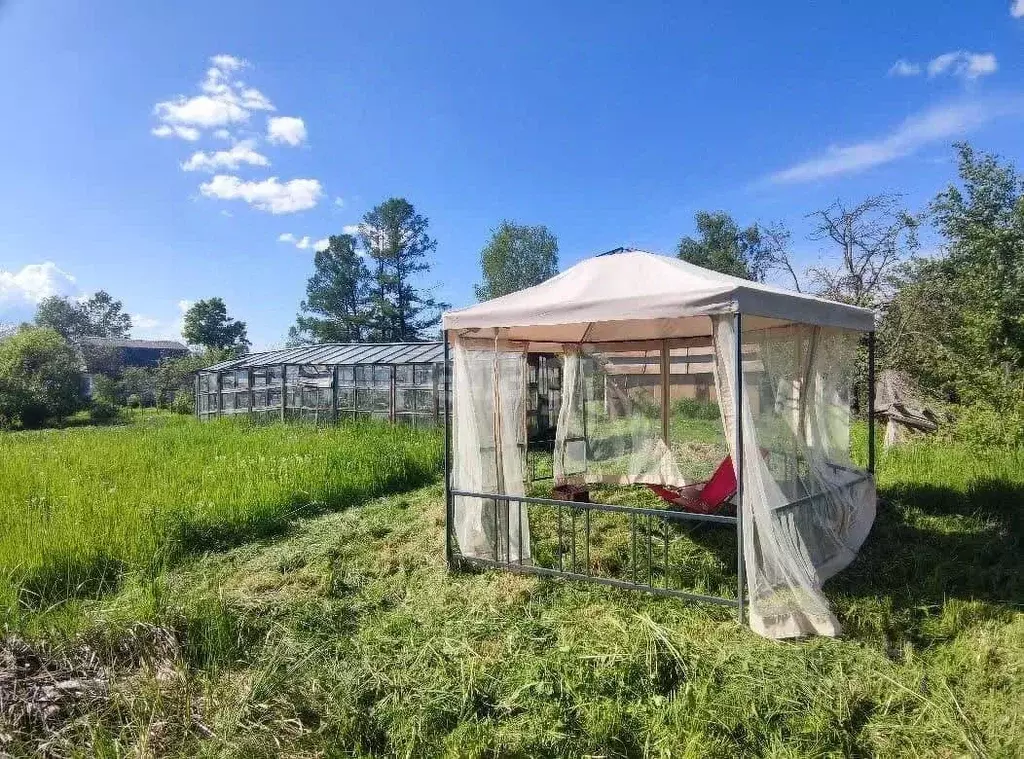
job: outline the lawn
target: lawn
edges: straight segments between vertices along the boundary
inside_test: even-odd
[[[9,521],[0,542],[10,596],[5,657],[23,668],[22,684],[64,678],[50,716],[9,702],[9,680],[1,681],[4,750],[24,754],[44,743],[57,755],[280,756],[849,756],[1019,756],[1024,750],[1024,625],[1021,535],[1024,530],[1024,451],[980,452],[929,443],[883,455],[879,466],[882,501],[875,527],[858,561],[825,588],[846,628],[845,638],[772,643],[735,624],[734,611],[596,586],[494,573],[449,574],[444,565],[442,491],[436,479],[437,436],[379,428],[246,427],[183,421],[146,427],[77,430],[0,437],[0,484]],[[102,550],[119,562],[108,583],[51,585],[47,604],[40,603],[32,569],[50,565],[20,544],[28,539],[54,558],[79,549],[92,555]],[[48,502],[35,535],[24,509],[37,509],[33,495]]]

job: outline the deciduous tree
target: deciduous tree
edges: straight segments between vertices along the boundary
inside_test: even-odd
[[[83,302],[75,302],[66,297],[54,296],[46,298],[39,303],[35,318],[36,326],[55,330],[67,340],[73,343],[82,337],[127,338],[130,334],[132,325],[130,316],[124,312],[121,301],[114,300],[106,291],[99,290]]]
[[[742,230],[729,213],[722,211],[700,211],[695,216],[697,238],[685,236],[678,243],[677,254],[680,259],[705,268],[745,279],[762,281],[767,271],[764,259],[764,247],[760,228],[755,223]]]
[[[483,282],[475,287],[476,297],[482,301],[508,294],[538,284],[558,273],[558,245],[556,237],[543,225],[534,226],[520,225],[510,221],[502,221],[498,228],[492,231],[491,239],[480,253]]]
[[[228,350],[238,354],[247,350],[250,344],[247,337],[247,328],[244,322],[229,318],[224,301],[219,296],[198,301],[191,306],[185,314],[182,335],[190,345],[200,346],[209,350]]]

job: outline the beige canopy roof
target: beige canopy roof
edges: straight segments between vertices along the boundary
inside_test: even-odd
[[[561,342],[596,342],[693,337],[711,335],[710,314],[737,313],[755,318],[744,320],[744,328],[799,323],[866,331],[874,331],[874,315],[872,311],[722,274],[677,259],[638,250],[627,250],[586,259],[539,285],[473,306],[444,313],[443,328],[488,336],[498,334],[510,339]]]

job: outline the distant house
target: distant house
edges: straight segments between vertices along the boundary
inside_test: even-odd
[[[94,377],[98,375],[114,376],[127,367],[156,368],[162,360],[183,357],[189,354],[188,348],[180,342],[167,340],[142,340],[115,338],[85,337],[79,339],[77,345],[81,355],[86,383],[86,394],[91,396]]]

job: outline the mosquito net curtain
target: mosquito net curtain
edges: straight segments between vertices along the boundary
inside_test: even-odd
[[[876,500],[873,477],[854,466],[850,456],[850,404],[859,332],[802,325],[743,332],[742,404],[744,553],[751,628],[769,638],[785,638],[808,634],[837,635],[841,630],[822,592],[822,583],[851,563],[874,521]],[[726,433],[735,458],[736,323],[732,316],[714,316],[715,380]]]
[[[474,346],[467,340],[456,338],[453,355],[453,445],[455,454],[452,474],[454,489],[485,494],[524,495],[526,353],[523,349],[498,345]],[[466,556],[503,562],[524,562],[530,559],[529,523],[527,511],[522,504],[493,499],[455,497],[454,525],[460,552]]]

